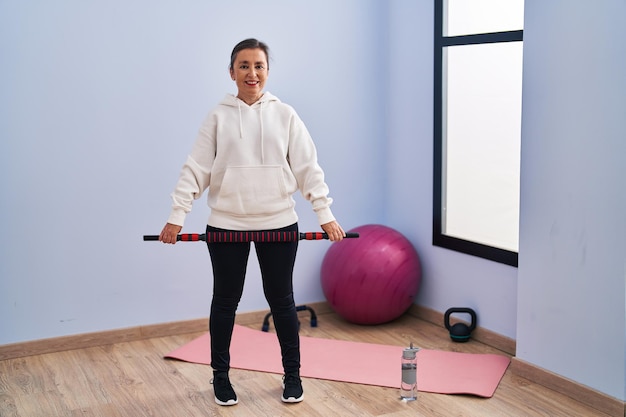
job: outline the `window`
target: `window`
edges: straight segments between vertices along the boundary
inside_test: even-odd
[[[434,163],[433,245],[439,246],[514,266],[518,262],[519,210],[519,185],[521,122],[523,0],[435,0]]]

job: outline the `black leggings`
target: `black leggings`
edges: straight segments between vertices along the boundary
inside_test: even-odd
[[[298,244],[297,240],[293,242],[267,243],[254,243],[262,277],[264,293],[269,305],[281,350],[284,373],[298,372],[300,368],[299,324],[293,294],[293,272]],[[243,290],[248,259],[250,251],[250,242],[244,243],[207,243],[212,265],[214,280],[209,326],[211,345],[211,366],[216,371],[228,371],[230,367],[230,355],[229,351],[235,320],[235,315]],[[276,230],[285,231],[298,231],[298,223]],[[207,233],[225,230],[207,226]]]

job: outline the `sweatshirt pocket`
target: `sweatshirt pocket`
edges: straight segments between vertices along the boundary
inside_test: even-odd
[[[271,214],[285,210],[290,206],[287,190],[281,166],[234,166],[228,167],[224,175],[217,200],[215,209],[238,215],[252,215]]]

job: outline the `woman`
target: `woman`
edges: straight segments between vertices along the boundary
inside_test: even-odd
[[[234,46],[228,71],[238,90],[237,96],[227,95],[219,105],[209,113],[200,129],[196,142],[183,168],[172,196],[173,204],[170,216],[160,235],[160,242],[174,244],[193,202],[208,188],[208,204],[211,210],[206,232],[230,230],[275,230],[298,231],[297,217],[292,196],[298,189],[312,205],[322,229],[327,233],[331,241],[341,241],[345,233],[332,214],[323,171],[318,164],[315,146],[304,124],[293,109],[268,92],[263,91],[268,75],[268,46],[255,39],[247,39]],[[229,350],[236,312],[243,290],[250,243],[207,243],[213,269],[214,283],[209,325],[215,401],[221,405],[235,405],[238,401],[229,379],[230,359]],[[292,277],[298,241],[275,243],[255,243],[255,249],[261,272],[265,297],[269,304],[281,350],[284,372],[282,401],[291,403],[303,401],[303,391],[299,374],[300,364],[299,325],[294,301]]]

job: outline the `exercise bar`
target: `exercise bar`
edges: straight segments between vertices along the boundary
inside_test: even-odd
[[[222,232],[210,232],[207,234],[190,233],[177,235],[177,241],[189,242],[194,241],[203,241],[211,243],[231,243],[254,242],[290,242],[298,240],[321,240],[328,239],[328,234],[324,232],[310,232],[282,231],[226,231]],[[159,235],[143,235],[143,241],[159,241]],[[360,233],[346,233],[345,238],[358,238]]]

